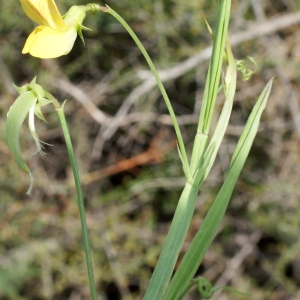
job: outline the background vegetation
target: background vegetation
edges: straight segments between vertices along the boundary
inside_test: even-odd
[[[67,98],[66,112],[77,156],[84,189],[97,286],[101,299],[141,299],[158,256],[184,182],[180,161],[177,154],[175,137],[165,105],[140,53],[123,28],[109,15],[102,13],[88,15],[84,24],[94,30],[84,32],[85,45],[78,39],[70,55],[53,60],[41,60],[20,53],[25,41],[34,26],[21,9],[20,3],[16,0],[1,2],[0,19],[0,165],[0,299],[40,299],[71,300],[88,299],[89,294],[76,198],[65,146],[56,113],[50,107],[44,111],[48,124],[39,123],[37,127],[41,140],[52,145],[46,147],[47,156],[34,155],[35,145],[25,125],[21,140],[22,153],[34,171],[35,185],[31,198],[25,195],[30,179],[16,164],[6,144],[4,133],[6,113],[16,97],[12,82],[20,86],[28,82],[37,74],[39,83],[62,101]],[[299,237],[300,219],[299,185],[300,167],[299,79],[300,75],[300,4],[298,0],[258,1],[242,0],[233,2],[230,35],[235,56],[238,60],[250,55],[258,62],[259,71],[249,82],[239,80],[232,118],[218,158],[209,178],[200,193],[196,211],[183,251],[187,249],[189,242],[198,228],[222,181],[238,136],[259,93],[270,78],[276,76],[271,96],[262,120],[260,130],[241,176],[222,226],[198,272],[217,285],[229,285],[251,294],[250,299],[300,299],[300,241]],[[111,1],[106,2],[123,16],[141,39],[162,74],[169,95],[182,128],[189,152],[195,132],[208,62],[207,47],[211,46],[211,38],[204,24],[205,16],[214,29],[217,13],[211,1],[197,0]],[[62,14],[73,4],[86,4],[91,1],[56,1]],[[240,299],[240,297],[227,292],[215,293],[214,299]],[[199,299],[199,295],[194,291],[185,299]],[[221,96],[216,108],[221,108],[222,100]]]

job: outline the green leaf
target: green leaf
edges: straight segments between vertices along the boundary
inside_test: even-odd
[[[197,170],[200,167],[206,146],[205,136],[207,140],[213,113],[219,88],[224,52],[230,15],[231,1],[227,0],[223,0],[220,5],[218,19],[218,23],[214,40],[212,55],[207,75],[206,80],[200,116],[192,152],[190,167],[192,175],[195,175]]]
[[[11,107],[7,115],[6,130],[6,136],[8,145],[14,156],[20,166],[25,172],[30,173],[30,169],[23,159],[21,157],[19,151],[19,140],[20,130],[25,118],[28,113],[30,109],[34,104],[36,102],[37,98],[31,91],[27,91],[29,92],[22,93],[16,100]]]
[[[272,83],[272,79],[267,85],[261,94],[250,115],[234,152],[226,178],[216,198],[191,244],[176,272],[165,295],[164,300],[179,300],[183,297],[182,293],[195,274],[218,229],[224,216],[226,210],[235,185],[239,175],[243,167],[258,129],[261,115],[266,105],[269,96]]]
[[[240,157],[245,151],[251,140],[251,144],[257,132],[260,120],[260,117],[265,107],[271,90],[273,79],[271,79],[266,86],[262,92],[255,105],[248,119],[247,123],[239,140],[235,150],[232,157],[228,172],[230,172],[231,168],[236,164]]]
[[[225,134],[232,110],[233,100],[235,94],[236,88],[237,75],[236,66],[235,62],[228,39],[227,38],[226,49],[227,57],[229,65],[226,74],[223,85],[225,93],[226,98],[219,120],[211,140],[204,155],[204,162],[203,166],[204,172],[204,176],[199,180],[201,181],[205,180],[205,179],[209,173],[214,162],[221,143]]]
[[[144,297],[144,300],[157,300],[161,299],[167,285],[172,275],[178,256],[186,235],[193,213],[198,193],[198,188],[188,183],[186,183],[178,203],[175,214],[164,245],[151,279],[149,285],[147,292]]]

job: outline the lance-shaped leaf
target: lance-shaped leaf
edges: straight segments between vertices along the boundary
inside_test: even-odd
[[[216,101],[221,74],[223,58],[224,56],[224,49],[226,41],[229,20],[230,18],[231,0],[223,0],[220,4],[218,19],[218,23],[214,40],[213,51],[207,75],[200,115],[197,131],[194,142],[190,166],[191,166],[191,173],[194,175],[200,167],[203,161],[202,159],[207,145],[207,139],[213,114]]]
[[[216,198],[191,244],[176,272],[163,299],[166,300],[178,300],[182,299],[184,295],[183,292],[195,274],[219,227],[223,218],[233,191],[234,187],[248,155],[258,129],[261,115],[265,107],[271,90],[272,79],[267,85],[261,94],[250,115],[234,152],[226,178]]]
[[[214,162],[219,148],[225,134],[226,130],[230,117],[232,109],[234,94],[235,96],[237,75],[235,61],[232,53],[230,44],[227,38],[226,45],[226,54],[228,62],[228,66],[225,78],[224,79],[223,86],[225,93],[225,102],[217,125],[211,140],[208,146],[204,155],[204,162],[200,169],[199,173],[195,174],[200,178],[196,178],[196,184],[201,184],[205,179],[209,173]]]

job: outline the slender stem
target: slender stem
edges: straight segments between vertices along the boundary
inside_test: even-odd
[[[185,172],[187,172],[186,177],[190,178],[189,165],[187,156],[184,144],[179,126],[177,122],[175,114],[173,110],[172,106],[165,89],[163,85],[156,69],[151,59],[146,50],[136,35],[122,17],[112,9],[109,7],[104,11],[109,13],[115,17],[124,27],[129,33],[144,56],[156,80],[158,86],[165,101],[167,107],[169,111],[175,130],[178,141],[179,148],[181,153],[182,161],[185,167]]]
[[[83,197],[81,187],[79,175],[76,161],[71,140],[68,129],[64,113],[64,103],[61,108],[56,108],[57,113],[58,113],[62,128],[66,143],[71,165],[74,177],[75,182],[79,208],[81,223],[83,237],[84,247],[86,259],[88,274],[89,281],[92,300],[97,300],[97,296],[94,279],[91,255],[87,229],[85,213]]]

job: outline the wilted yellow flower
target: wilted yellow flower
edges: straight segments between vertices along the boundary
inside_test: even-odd
[[[81,29],[88,29],[82,25],[87,9],[85,6],[72,6],[64,17],[61,16],[55,3],[54,0],[20,0],[23,8],[28,17],[40,25],[34,29],[34,30],[29,36],[22,51],[23,54],[29,53],[33,56],[41,58],[53,58],[68,54],[71,50],[73,46],[78,33],[82,39]]]

